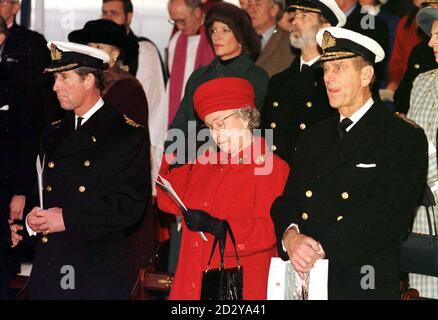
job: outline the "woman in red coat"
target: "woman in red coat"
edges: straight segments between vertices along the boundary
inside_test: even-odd
[[[165,155],[160,175],[169,181],[189,210],[184,214],[182,240],[178,265],[169,299],[200,299],[202,274],[206,268],[215,236],[221,238],[225,233],[225,221],[229,223],[236,239],[238,253],[244,270],[243,291],[243,299],[266,299],[268,272],[271,257],[276,256],[276,243],[274,229],[269,213],[272,202],[282,193],[289,171],[288,164],[271,153],[263,138],[253,136],[252,129],[258,125],[259,114],[254,104],[254,93],[252,85],[245,79],[231,77],[226,77],[207,81],[195,91],[194,99],[195,111],[208,127],[215,144],[215,148],[210,148],[196,159],[195,163],[171,169],[172,156]],[[179,215],[183,214],[171,198],[164,191],[158,190],[158,206],[164,211]],[[237,266],[232,242],[227,238],[225,252],[225,268]],[[219,250],[215,251],[210,268],[217,268],[219,264]],[[208,241],[204,241],[198,231],[204,231]]]

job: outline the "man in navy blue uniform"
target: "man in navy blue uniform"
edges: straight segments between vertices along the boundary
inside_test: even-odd
[[[324,70],[324,80],[331,106],[338,111],[335,115],[317,124],[300,136],[290,176],[283,195],[274,202],[271,211],[276,230],[279,254],[284,260],[289,259],[301,276],[310,271],[316,261],[324,257],[329,260],[328,281],[328,299],[400,299],[399,271],[400,255],[400,241],[407,233],[424,188],[427,169],[427,141],[423,130],[408,123],[392,114],[372,98],[371,86],[375,78],[374,63],[384,60],[384,51],[377,42],[368,37],[346,29],[331,27],[320,30],[317,35],[317,40],[323,51],[321,58]]]
[[[99,49],[73,43],[55,42],[49,44],[52,55],[52,64],[44,71],[55,75],[54,89],[63,109],[68,110],[65,119],[52,123],[43,133],[39,158],[43,168],[41,208],[36,206],[26,217],[26,228],[29,235],[37,237],[36,255],[29,283],[30,299],[129,299],[129,293],[124,238],[126,230],[140,220],[144,212],[150,190],[149,143],[147,130],[127,117],[120,114],[109,105],[104,103],[101,97],[102,71],[110,57]],[[21,239],[13,232],[14,246]]]

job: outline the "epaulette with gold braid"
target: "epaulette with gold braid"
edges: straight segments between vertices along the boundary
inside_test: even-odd
[[[125,123],[127,123],[127,124],[136,128],[144,127],[143,126],[143,125],[136,123],[136,122],[125,115],[124,114]]]

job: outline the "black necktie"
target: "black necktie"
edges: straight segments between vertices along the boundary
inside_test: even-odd
[[[310,68],[310,66],[306,64],[303,64],[301,68],[301,72],[304,72]]]
[[[346,130],[353,122],[352,120],[348,118],[345,118],[339,123],[338,128],[338,133],[339,139],[341,139],[345,136],[347,132]]]
[[[77,120],[76,130],[80,128],[82,124],[83,118],[82,117],[78,117]]]

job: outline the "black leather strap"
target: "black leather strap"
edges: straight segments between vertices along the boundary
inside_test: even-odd
[[[216,237],[215,237],[210,255],[206,271],[210,270],[211,260],[212,258],[216,247],[218,242],[219,242],[220,255],[220,260],[219,269],[223,269],[224,267],[224,256],[226,240],[226,235],[225,238],[220,240]],[[237,249],[235,238],[231,228],[228,222],[226,222],[226,234],[228,233],[230,236],[234,249],[238,268],[240,268],[240,259],[238,254]]]

